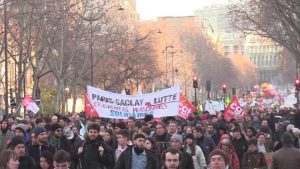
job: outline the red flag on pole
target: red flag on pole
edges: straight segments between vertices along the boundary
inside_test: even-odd
[[[243,116],[244,114],[244,112],[239,103],[238,97],[234,96],[229,104],[226,108],[224,112],[224,117],[228,122],[231,119],[236,117],[237,116]]]
[[[90,101],[87,95],[87,93],[84,93],[85,97],[85,113],[87,117],[99,117],[98,113],[97,112],[93,106],[94,105],[91,105]]]
[[[196,107],[192,104],[190,103],[188,99],[186,99],[181,93],[180,96],[180,102],[179,111],[178,115],[182,118],[186,120],[188,117],[188,116],[192,115],[192,114],[196,109]]]

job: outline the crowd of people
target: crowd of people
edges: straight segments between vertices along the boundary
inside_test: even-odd
[[[84,113],[64,116],[56,114],[48,118],[44,117],[32,117],[27,113],[22,120],[7,115],[1,122],[0,135],[0,169],[130,169],[265,169],[269,167],[273,169],[297,169],[300,165],[300,113],[291,109],[270,109],[260,110],[252,109],[242,117],[226,121],[223,116],[223,111],[212,115],[204,111],[201,116],[194,115],[185,120],[175,117],[170,117],[155,119],[149,114],[143,119],[136,119],[132,117],[125,120],[96,118],[86,118]],[[272,154],[271,161],[266,160],[266,154]]]

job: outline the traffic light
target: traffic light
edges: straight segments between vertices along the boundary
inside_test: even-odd
[[[225,94],[226,92],[227,87],[224,83],[222,86],[223,93]]]
[[[199,77],[195,76],[193,78],[193,88],[198,88],[198,78]]]
[[[295,87],[296,91],[298,91],[299,93],[300,89],[300,79],[296,79],[295,83]]]

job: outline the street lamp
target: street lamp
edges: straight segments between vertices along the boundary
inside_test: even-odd
[[[173,50],[174,47],[171,43],[170,45],[166,45],[165,48],[166,49],[161,52],[164,53],[165,53],[165,65],[166,69],[165,76],[165,87],[168,87],[168,48],[171,48]],[[173,67],[172,68],[173,70]]]

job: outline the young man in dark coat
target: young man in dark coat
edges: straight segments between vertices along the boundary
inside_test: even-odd
[[[146,140],[146,137],[142,134],[136,134],[134,137],[133,143],[134,145],[130,147],[127,147],[127,149],[121,153],[120,157],[119,157],[115,166],[115,169],[158,169],[158,161],[154,155],[149,151],[144,148],[144,144]]]
[[[70,142],[63,133],[63,127],[58,124],[53,124],[52,127],[52,136],[50,136],[49,141],[55,148],[56,152],[58,150],[64,150],[70,153],[71,153],[71,144]]]
[[[113,166],[113,152],[109,147],[104,141],[102,137],[99,134],[100,131],[100,127],[98,123],[90,123],[87,128],[88,134],[86,141],[84,141],[80,142],[77,149],[73,152],[73,156],[74,160],[78,162],[77,164],[77,168],[86,169],[102,169]]]
[[[54,154],[55,150],[53,146],[48,142],[48,135],[46,129],[42,127],[37,127],[34,129],[34,133],[36,141],[36,142],[29,146],[28,150],[28,154],[32,157],[33,157],[36,162],[39,162],[39,160],[43,151],[48,151]]]
[[[240,163],[241,166],[241,163],[243,156],[244,153],[247,152],[248,148],[247,141],[245,137],[242,133],[240,128],[236,128],[232,131],[234,132],[234,137],[232,141],[232,146],[233,144],[236,153],[239,159]]]

